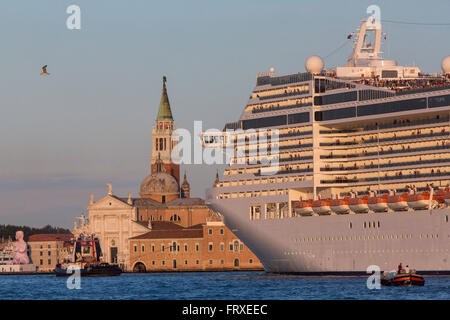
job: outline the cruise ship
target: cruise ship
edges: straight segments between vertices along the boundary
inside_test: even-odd
[[[224,150],[232,146],[235,151],[221,178],[206,192],[207,206],[223,215],[226,225],[258,256],[267,272],[313,275],[338,274],[342,275],[365,274],[370,266],[378,266],[382,272],[395,269],[398,264],[408,265],[423,274],[450,274],[450,193],[448,188],[450,179],[450,55],[442,60],[442,73],[426,73],[416,66],[403,66],[382,57],[381,45],[385,36],[380,25],[363,19],[357,31],[347,37],[353,43],[353,51],[344,66],[324,69],[323,59],[313,55],[305,61],[306,72],[277,76],[273,71],[258,74],[255,87],[238,121],[226,124],[222,133],[202,133],[203,147]]]

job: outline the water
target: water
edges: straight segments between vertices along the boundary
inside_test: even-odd
[[[433,299],[450,299],[450,277],[438,276],[425,276],[425,287],[383,287],[379,290],[369,290],[366,285],[367,277],[311,277],[287,275],[275,275],[262,272],[198,272],[192,273],[125,274],[115,277],[81,278],[81,290],[68,290],[66,284],[68,278],[62,278],[51,275],[6,275],[0,276],[0,299],[14,300],[29,299],[33,300],[38,299],[52,300],[57,299],[118,299],[134,299],[157,300],[164,299],[195,300],[199,299],[260,300],[272,299],[279,300],[320,299]]]

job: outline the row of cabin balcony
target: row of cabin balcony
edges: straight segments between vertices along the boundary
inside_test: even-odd
[[[224,199],[243,198],[257,198],[261,197],[280,196],[284,196],[288,195],[288,190],[286,189],[274,189],[272,190],[248,191],[244,192],[242,192],[222,193],[217,196],[218,199]]]
[[[253,92],[251,96],[250,95],[250,99],[269,99],[272,97],[281,96],[279,95],[297,94],[301,94],[308,93],[310,89],[310,88],[309,84],[302,84],[300,85],[295,85],[282,88]]]
[[[263,165],[271,165],[271,166],[260,168],[262,167],[247,168],[239,170],[234,171],[234,170],[224,172],[224,175],[227,176],[247,174],[261,175],[263,169],[265,173],[269,168],[274,170],[275,174],[290,173],[299,173],[312,172],[312,161],[304,161],[301,163],[294,163],[286,165],[280,165],[276,162],[270,163],[263,163]],[[309,160],[312,160],[312,156],[311,156]],[[276,164],[276,168],[274,167]]]
[[[239,157],[234,157],[231,161],[230,165],[238,164],[255,165],[263,165],[268,163],[272,163],[276,161],[281,162],[310,162],[313,158],[312,154],[312,150],[310,151],[306,151],[301,153],[290,153],[292,152],[279,153],[271,156],[271,157],[263,155],[252,157],[245,156]]]
[[[340,200],[354,195],[361,198],[365,196],[372,197],[374,190],[378,196],[383,195],[390,195],[394,189],[397,194],[409,193],[412,189],[419,193],[429,191],[432,186],[435,192],[439,190],[443,190],[450,185],[448,181],[438,180],[427,180],[413,181],[412,183],[408,182],[403,182],[399,180],[387,181],[380,181],[380,182],[361,185],[341,186],[337,187],[333,186],[333,199],[337,194]],[[331,194],[327,193],[319,196],[323,199],[329,198]]]
[[[250,104],[246,106],[245,111],[246,112],[258,113],[272,111],[277,111],[297,108],[304,107],[312,106],[312,97],[302,97],[304,98],[289,99],[273,102],[262,103],[254,104]]]
[[[397,131],[398,128],[409,127],[426,126],[448,122],[450,121],[448,114],[443,115],[437,115],[432,118],[428,119],[411,119],[413,120],[405,119],[400,119],[390,120],[386,122],[378,122],[374,124],[367,125],[360,128],[355,129],[333,130],[320,130],[320,134],[328,135],[327,134],[333,135],[338,134],[360,134],[367,135],[367,131],[377,131],[381,130],[392,131]]]
[[[399,154],[419,152],[432,151],[443,151],[448,152],[450,149],[450,142],[446,141],[436,142],[436,144],[434,140],[427,143],[422,142],[418,143],[412,143],[406,146],[404,145],[398,148],[388,147],[390,148],[382,147],[383,146],[377,147],[367,148],[360,153],[358,149],[348,150],[352,153],[344,154],[336,154],[331,152],[327,155],[321,155],[320,158],[323,159],[356,158],[360,158],[376,156],[381,156],[395,154]]]
[[[427,181],[418,181],[413,184],[406,184],[398,181],[395,183],[380,184],[378,189],[378,187],[371,190],[366,186],[357,186],[350,188],[341,188],[342,192],[339,193],[340,198],[344,198],[350,195],[350,193],[355,193],[358,197],[371,196],[375,189],[378,196],[386,194],[386,195],[390,195],[393,190],[395,190],[397,194],[408,193],[412,190],[414,190],[418,193],[429,191],[432,186],[434,191],[442,190],[446,187],[448,187],[448,183],[444,184],[438,180],[429,180]]]
[[[450,133],[449,126],[439,126],[441,127],[425,130],[421,129],[402,131],[392,133],[382,134],[378,136],[373,135],[368,138],[364,138],[368,135],[364,135],[360,137],[355,137],[351,140],[341,139],[337,139],[333,142],[321,142],[319,146],[349,146],[365,144],[381,143],[390,142],[397,142],[401,143],[405,140],[426,139],[431,138],[450,137]]]
[[[290,90],[275,90],[279,92],[281,91],[281,93],[276,93],[268,95],[264,95],[260,93],[267,93],[267,91],[259,93],[254,94],[250,97],[250,101],[257,100],[255,101],[260,101],[284,98],[288,98],[294,96],[307,95],[311,94],[310,93],[309,89],[294,89]]]
[[[305,180],[305,175],[300,175],[302,176],[280,176],[267,178],[267,177],[251,179],[242,180],[226,181],[220,181],[217,186],[222,187],[248,186],[253,185],[258,185],[278,183],[284,183],[301,181]]]
[[[393,180],[404,180],[411,179],[430,178],[435,179],[438,177],[446,177],[445,180],[450,174],[450,167],[439,167],[441,168],[418,170],[405,170],[397,171],[393,174],[383,173],[376,174],[376,176],[371,176],[364,178],[364,175],[354,176],[351,178],[344,176],[335,176],[334,179],[325,180],[321,180],[321,184],[359,183],[384,181]]]
[[[266,150],[269,152],[275,149],[281,150],[285,149],[300,148],[311,148],[313,144],[311,138],[305,138],[303,139],[297,139],[293,140],[293,139],[282,141],[278,143],[274,143],[268,142],[259,144],[254,147],[251,145],[246,145],[245,148],[240,148],[241,151],[245,151],[246,154],[254,152],[255,154],[259,150]]]
[[[260,140],[253,136],[247,139],[242,139],[238,141],[234,147],[236,149],[238,148],[248,150],[264,149],[268,147],[279,145],[301,144],[305,144],[312,143],[311,130],[308,135],[288,135],[278,136],[278,139],[273,139],[275,138],[269,136],[266,140],[263,138]]]
[[[222,133],[218,135],[203,135],[203,141],[205,144],[218,143],[226,143],[224,144],[233,143],[236,145],[242,145],[246,143],[258,143],[258,139],[259,133],[266,137],[269,142],[272,137],[272,129],[268,129],[263,131],[251,133],[235,133],[231,132],[228,137],[228,135]],[[303,136],[312,135],[312,125],[307,125],[305,126],[298,126],[281,129],[277,129],[278,139],[280,139],[298,136]]]
[[[273,131],[267,131],[267,134],[262,136],[261,138],[258,138],[258,133],[253,133],[243,134],[246,136],[243,139],[239,137],[233,140],[236,146],[251,145],[257,145],[261,143],[266,143],[270,142],[273,138]],[[278,141],[284,141],[286,137],[288,141],[292,137],[296,137],[300,136],[304,139],[312,137],[303,137],[312,135],[311,125],[307,127],[300,127],[301,129],[296,128],[282,129],[278,130]]]
[[[298,165],[291,165],[287,166],[279,167],[279,170],[275,173],[278,174],[288,174],[286,173],[292,174],[297,173],[312,174],[313,170],[314,169],[309,166],[311,165],[307,165],[307,167],[302,166]],[[261,170],[259,168],[259,170],[256,174],[255,172],[255,176],[261,176]]]
[[[278,159],[285,159],[297,157],[300,159],[305,156],[312,155],[312,144],[307,144],[303,145],[286,146],[281,148],[274,148],[266,149],[262,148],[257,150],[236,150],[233,159],[232,163],[238,163],[234,160],[240,160],[244,163],[248,163],[250,160],[254,163],[265,161],[270,161]],[[284,161],[290,161],[289,159]],[[295,149],[297,150],[290,150]]]
[[[407,166],[410,167],[415,166],[430,167],[437,164],[450,162],[450,157],[445,154],[435,155],[415,156],[413,157],[395,158],[394,157],[393,162],[390,158],[387,162],[385,158],[380,163],[372,161],[368,164],[363,161],[359,162],[355,162],[352,166],[345,166],[342,162],[339,167],[332,167],[328,164],[324,167],[320,168],[320,171],[350,171],[371,170],[375,170],[387,168]],[[409,161],[405,161],[405,159],[410,159]]]

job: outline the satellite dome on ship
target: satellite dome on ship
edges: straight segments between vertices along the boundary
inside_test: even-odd
[[[308,58],[305,63],[305,67],[307,71],[316,74],[322,72],[324,65],[322,58],[316,55],[313,55]]]
[[[443,58],[441,65],[441,67],[444,73],[450,73],[450,56],[447,56]]]

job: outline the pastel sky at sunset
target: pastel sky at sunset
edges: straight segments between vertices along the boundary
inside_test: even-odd
[[[32,0],[5,0],[0,2],[1,73],[0,78],[1,104],[0,131],[0,224],[15,224],[35,226],[50,225],[72,227],[74,219],[87,206],[91,192],[98,199],[107,193],[106,183],[112,183],[114,193],[124,197],[130,192],[137,197],[140,183],[150,171],[151,133],[161,96],[162,76],[167,76],[168,93],[175,122],[178,127],[192,130],[194,120],[202,120],[204,129],[223,128],[225,122],[237,121],[254,86],[257,73],[267,71],[273,66],[276,74],[303,72],[306,58],[314,54],[326,57],[345,42],[366,15],[366,8],[373,3],[380,6],[382,19],[417,22],[436,22],[449,23],[450,1],[349,1],[268,1],[264,0],[190,1]],[[442,58],[450,53],[450,26],[429,26],[385,23],[383,27],[388,36],[384,47],[385,57],[395,59],[402,65],[416,65],[426,72],[439,72]],[[182,165],[181,176],[186,169],[193,196],[204,198],[206,188],[211,187],[217,169],[222,170],[222,166]],[[66,25],[66,7],[76,3],[81,9],[81,30],[67,30]],[[350,39],[344,47],[325,59],[325,68],[343,64],[350,53],[352,43]],[[47,63],[50,76],[40,77],[41,67]]]

